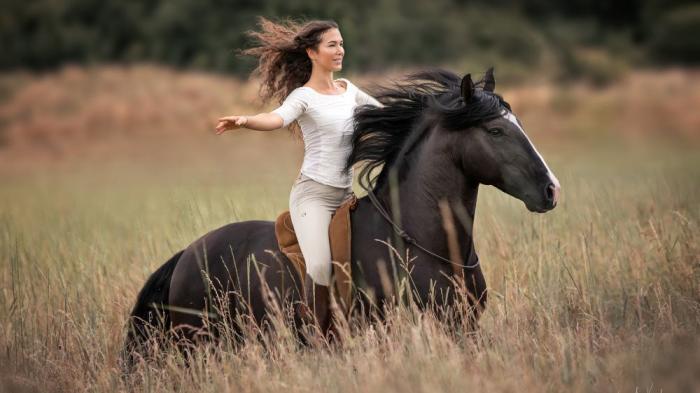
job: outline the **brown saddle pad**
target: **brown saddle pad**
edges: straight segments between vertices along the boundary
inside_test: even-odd
[[[353,192],[338,208],[332,217],[329,227],[329,236],[335,288],[342,307],[347,311],[350,305],[352,285],[351,266],[351,230],[350,211],[355,209],[358,200]],[[285,211],[278,216],[275,223],[275,232],[278,243],[280,249],[292,263],[298,272],[303,285],[306,273],[304,258],[297,240],[289,211]]]

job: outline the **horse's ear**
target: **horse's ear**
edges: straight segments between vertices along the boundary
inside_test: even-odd
[[[466,74],[461,81],[461,94],[465,102],[469,102],[474,92],[474,83],[471,78],[471,74]]]
[[[493,72],[495,68],[491,67],[486,71],[484,78],[484,83],[483,90],[490,92],[494,92],[495,88],[495,80]]]

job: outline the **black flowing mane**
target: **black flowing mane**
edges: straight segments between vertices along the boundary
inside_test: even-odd
[[[456,131],[466,129],[489,119],[500,115],[503,107],[510,109],[510,105],[499,95],[483,89],[484,80],[479,81],[471,99],[466,104],[461,92],[461,77],[449,71],[441,69],[431,69],[411,74],[401,81],[393,83],[389,86],[380,86],[373,92],[375,97],[384,107],[365,105],[356,108],[354,114],[354,130],[352,140],[352,150],[347,160],[346,170],[350,169],[356,162],[366,162],[359,175],[359,184],[366,189],[377,189],[387,180],[389,168],[398,165],[400,179],[403,174],[406,155],[413,149],[426,133],[424,131],[434,124],[439,124],[443,129]],[[370,179],[371,171],[383,164],[384,166],[375,179]],[[376,180],[373,187],[372,180]]]

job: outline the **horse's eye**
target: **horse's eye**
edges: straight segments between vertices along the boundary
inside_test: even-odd
[[[504,134],[503,133],[503,129],[501,128],[495,127],[493,128],[488,128],[487,131],[490,134],[496,136]]]

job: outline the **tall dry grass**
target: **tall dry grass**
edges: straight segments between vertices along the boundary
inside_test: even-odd
[[[551,134],[535,134],[533,138],[564,185],[561,206],[546,215],[529,214],[521,203],[491,188],[483,187],[476,212],[475,238],[490,289],[489,302],[477,335],[451,334],[429,314],[419,314],[410,308],[392,309],[386,325],[355,325],[343,349],[300,349],[284,328],[264,345],[254,340],[236,349],[225,340],[216,355],[204,350],[187,369],[177,353],[164,353],[161,363],[140,366],[131,382],[122,381],[117,362],[124,334],[124,323],[136,295],[148,275],[175,252],[205,232],[226,223],[250,219],[272,219],[287,207],[288,190],[300,160],[300,146],[285,136],[241,133],[207,144],[167,144],[174,157],[160,158],[121,156],[110,164],[96,159],[82,166],[78,157],[71,166],[32,161],[19,171],[4,170],[0,195],[0,389],[11,391],[296,391],[665,391],[694,391],[700,386],[700,244],[697,237],[700,218],[700,158],[696,145],[655,144],[626,151],[623,145],[574,144],[554,135],[555,143],[539,143]],[[536,122],[538,111],[530,109],[525,125]],[[159,75],[136,80],[148,86]]]

